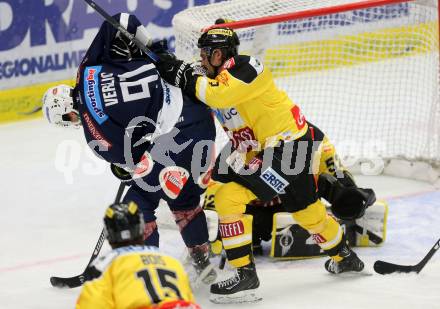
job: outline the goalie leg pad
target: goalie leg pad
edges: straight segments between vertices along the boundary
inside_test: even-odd
[[[299,259],[315,257],[325,255],[325,253],[316,243],[310,234],[295,221],[291,213],[285,212],[274,213],[273,220],[272,242],[270,256],[277,259]]]
[[[367,247],[371,247],[380,246],[385,241],[386,237],[386,230],[388,211],[388,205],[384,200],[378,201],[371,206],[366,209],[365,215],[361,218],[356,220],[354,227],[356,234],[356,246]]]
[[[291,213],[285,212],[279,212],[274,214],[273,219],[272,244],[270,256],[277,259],[300,259],[321,256],[326,254],[316,243],[311,235],[296,222]],[[386,228],[388,209],[388,204],[384,201],[378,201],[367,209],[364,216],[360,219],[347,221],[342,221],[340,225],[345,225],[345,230],[350,246],[374,247],[379,246],[386,240]]]

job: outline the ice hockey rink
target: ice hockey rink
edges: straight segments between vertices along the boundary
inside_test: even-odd
[[[56,289],[49,284],[49,277],[53,275],[69,277],[81,273],[87,263],[101,230],[101,219],[105,207],[113,201],[118,187],[118,182],[110,173],[107,164],[95,159],[87,149],[81,131],[50,128],[43,119],[0,126],[0,139],[2,143],[0,154],[1,177],[0,184],[3,199],[0,220],[0,308],[10,309],[17,308],[73,308],[80,289]],[[366,263],[366,269],[360,274],[329,275],[323,268],[325,258],[296,261],[273,262],[269,257],[257,258],[257,267],[261,283],[260,293],[263,299],[260,303],[221,306],[210,303],[208,287],[202,287],[194,291],[201,308],[420,308],[440,308],[440,254],[435,255],[420,274],[396,274],[384,276],[374,273],[372,266],[376,259],[411,265],[418,263],[440,236],[440,193],[434,186],[427,183],[383,176],[357,176],[360,186],[370,186],[375,189],[378,197],[386,199],[389,203],[388,232],[385,244],[378,248],[356,248],[357,252]],[[176,230],[162,229],[161,234],[161,250],[177,257],[182,257],[184,250],[183,244]],[[221,273],[222,278],[229,274],[227,270]]]

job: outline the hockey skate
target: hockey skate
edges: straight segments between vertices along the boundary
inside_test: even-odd
[[[210,300],[211,302],[219,304],[235,303],[256,302],[260,301],[262,298],[257,295],[256,291],[259,286],[259,280],[256,272],[255,265],[252,263],[246,266],[237,268],[236,273],[233,277],[216,283],[211,286],[210,293],[211,291]]]
[[[217,276],[214,266],[210,263],[209,256],[209,245],[200,245],[190,249],[191,263],[195,270],[197,275],[197,278],[194,284],[196,286],[200,285],[200,283],[209,284],[213,283]]]
[[[358,272],[362,271],[364,267],[364,263],[359,259],[355,252],[351,250],[348,246],[344,245],[338,254],[343,259],[338,262],[332,258],[326,261],[325,265],[325,269],[329,272],[335,274],[352,271]]]

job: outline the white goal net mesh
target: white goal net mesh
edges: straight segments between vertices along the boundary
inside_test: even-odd
[[[222,17],[238,21],[281,14],[320,11],[319,15],[269,24],[237,29],[241,42],[239,52],[245,54],[251,54],[259,58],[272,70],[277,82],[302,109],[307,119],[322,129],[335,144],[342,157],[368,162],[378,158],[385,161],[398,158],[414,161],[421,161],[436,165],[440,164],[440,139],[438,5],[437,1],[390,1],[386,5],[358,8],[350,10],[334,11],[335,6],[356,4],[355,0],[276,0],[233,0],[188,9],[176,15],[173,22],[176,39],[176,52],[179,57],[188,60],[199,60],[199,51],[196,45],[202,28],[212,25],[217,18]]]

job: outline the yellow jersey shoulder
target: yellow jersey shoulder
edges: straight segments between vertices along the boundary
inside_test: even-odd
[[[221,70],[227,70],[231,76],[247,84],[252,83],[264,70],[264,65],[257,59],[251,56],[242,55],[238,55],[231,58],[224,63]]]
[[[100,277],[85,283],[77,302],[76,309],[111,308],[150,308],[154,305],[181,300],[192,302],[194,299],[187,274],[178,260],[160,252],[155,248],[143,246],[130,246],[112,250],[107,256],[94,265],[102,271]]]
[[[117,260],[120,257],[129,254],[149,253],[152,254],[161,254],[156,247],[142,246],[127,246],[125,247],[118,248],[110,251],[94,261],[92,264],[93,267],[102,273],[111,265],[113,261]]]

